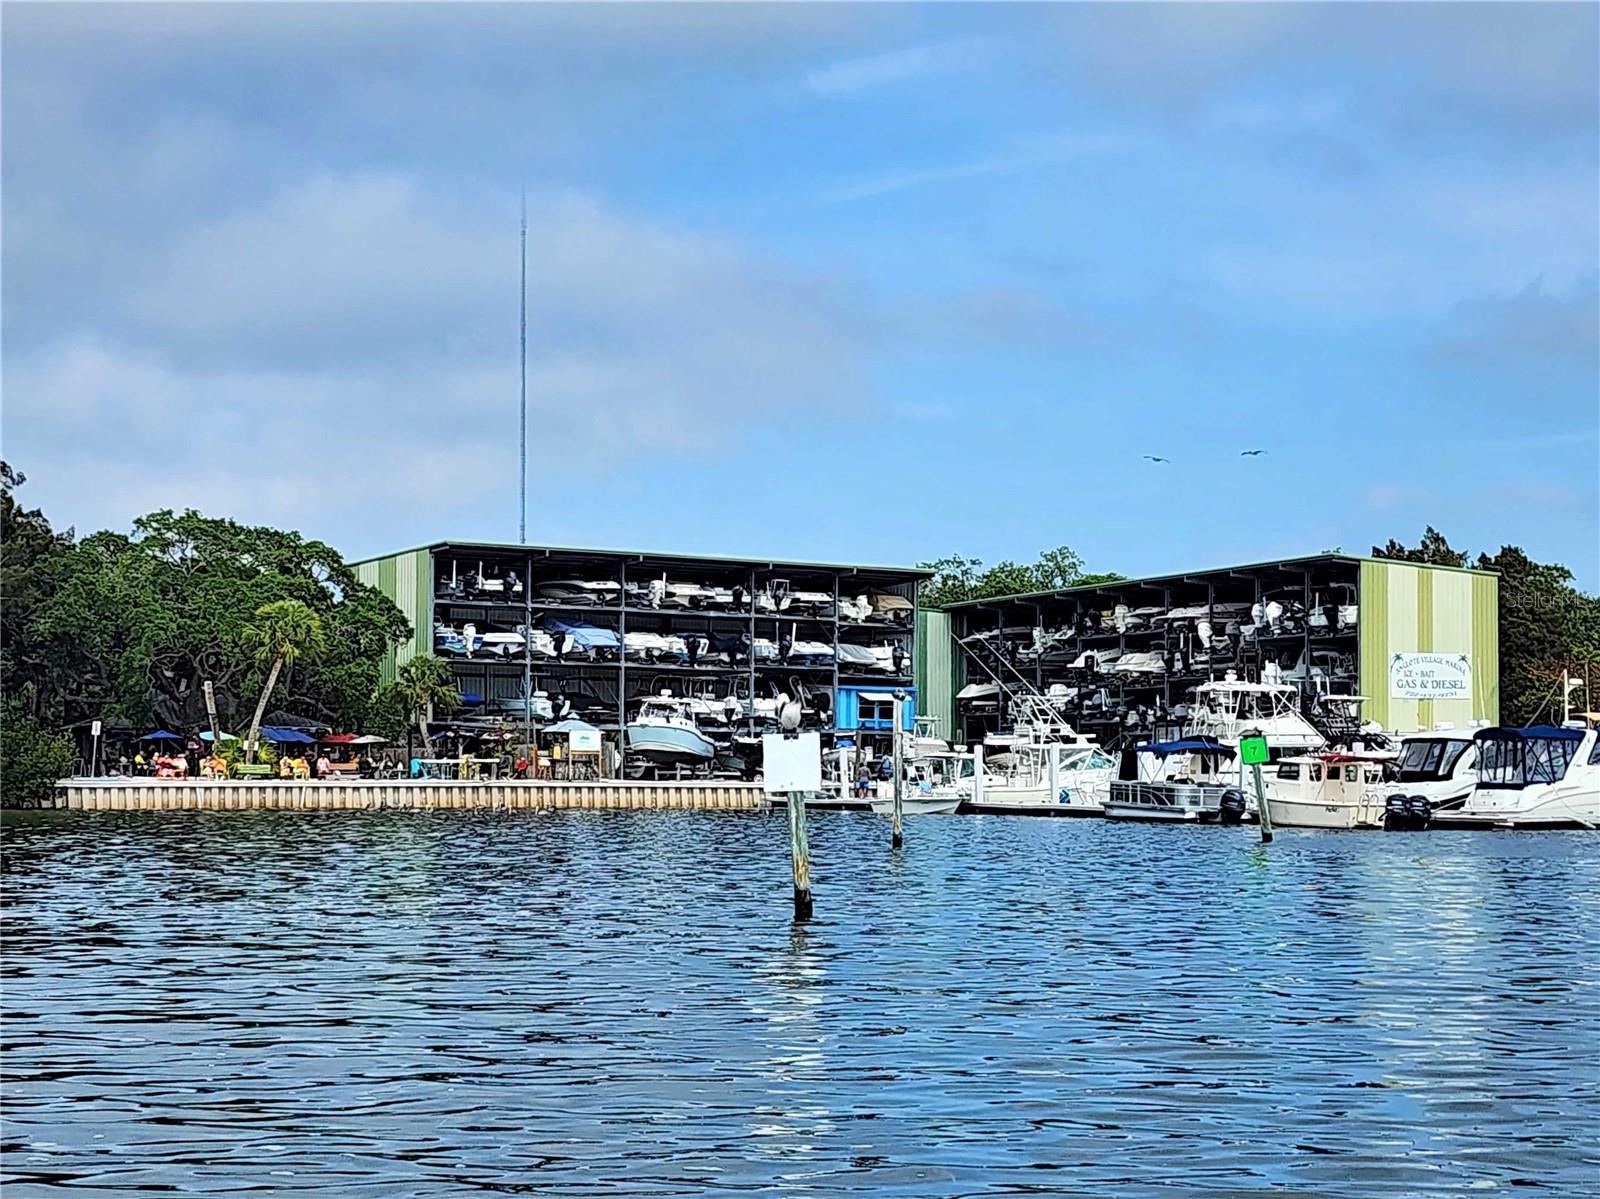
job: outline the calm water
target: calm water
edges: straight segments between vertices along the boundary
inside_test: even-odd
[[[1319,1196],[1459,1196],[1520,1186],[1573,1197],[1600,1190],[1600,837],[1581,834],[1281,834],[1264,852],[1250,830],[1147,828],[1083,821],[932,817],[909,820],[907,852],[892,858],[883,822],[850,813],[812,815],[819,919],[799,929],[790,924],[782,817],[708,813],[435,814],[106,813],[8,816],[5,858],[4,1084],[6,1197],[152,1192],[389,1195],[1246,1195],[1269,1190]]]

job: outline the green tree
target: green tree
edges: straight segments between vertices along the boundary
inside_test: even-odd
[[[57,781],[72,774],[73,748],[70,739],[42,728],[20,703],[8,703],[0,717],[0,803],[7,807],[41,807],[51,798]]]
[[[254,623],[244,626],[242,643],[254,656],[256,665],[267,669],[268,673],[253,715],[247,739],[247,746],[255,745],[268,701],[283,669],[292,666],[302,658],[313,661],[321,657],[327,648],[320,616],[304,603],[296,600],[279,600],[263,605],[256,610]]]
[[[923,606],[936,607],[971,600],[1062,589],[1075,586],[1119,580],[1125,576],[1114,573],[1085,574],[1081,557],[1067,546],[1042,551],[1034,565],[1025,565],[1005,560],[985,569],[982,559],[955,555],[920,564],[921,568],[934,571],[934,577],[922,585],[918,596]]]
[[[1373,556],[1377,558],[1395,559],[1451,567],[1465,567],[1470,559],[1468,553],[1452,549],[1445,536],[1429,525],[1417,547],[1408,547],[1391,538],[1384,547],[1373,547]]]
[[[50,711],[52,698],[50,683],[51,659],[46,647],[31,627],[38,611],[51,592],[62,561],[73,549],[71,532],[56,533],[40,511],[25,509],[16,501],[15,491],[27,480],[7,463],[0,462],[0,606],[0,691],[16,700],[24,713],[53,722],[60,719],[59,711]]]
[[[428,724],[430,715],[446,717],[459,709],[461,701],[449,663],[435,655],[421,654],[409,659],[398,668],[396,681],[390,690],[393,698],[415,723],[425,750],[432,744]]]

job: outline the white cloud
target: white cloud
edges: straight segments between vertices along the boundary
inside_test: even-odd
[[[839,60],[811,70],[804,77],[805,88],[815,95],[829,98],[848,96],[925,76],[975,70],[992,61],[997,45],[996,40],[987,38],[970,38],[913,46],[891,51]]]
[[[914,188],[978,177],[1009,175],[1048,168],[1081,158],[1123,149],[1132,144],[1131,139],[1119,133],[1109,132],[1092,135],[1064,135],[1021,142],[999,152],[959,162],[928,166],[898,168],[840,181],[822,190],[819,198],[826,203],[847,203],[881,196]]]

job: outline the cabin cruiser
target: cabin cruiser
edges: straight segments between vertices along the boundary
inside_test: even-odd
[[[1476,750],[1476,786],[1459,808],[1431,814],[1431,824],[1436,827],[1485,828],[1600,828],[1600,745],[1595,728],[1543,725],[1524,728],[1498,727],[1479,730],[1473,737]]]
[[[1262,781],[1273,826],[1327,829],[1375,828],[1385,825],[1385,792],[1386,766],[1394,760],[1391,754],[1331,751],[1281,757],[1273,774]]]
[[[1235,749],[1245,731],[1256,730],[1266,739],[1272,759],[1323,749],[1327,738],[1299,712],[1297,688],[1276,681],[1246,682],[1234,678],[1231,671],[1226,679],[1203,683],[1195,688],[1195,702],[1190,708],[1185,728],[1187,738],[1210,739]],[[1230,785],[1244,790],[1242,768],[1234,765]]]
[[[1235,768],[1236,748],[1211,738],[1192,736],[1173,741],[1147,743],[1125,750],[1118,778],[1110,782],[1110,794],[1103,811],[1108,819],[1172,822],[1239,824],[1246,813],[1246,798],[1237,785]]]
[[[628,753],[655,767],[696,767],[708,764],[715,756],[716,748],[712,740],[699,730],[690,712],[688,701],[666,694],[641,701],[637,716],[624,727],[624,743]]]
[[[1384,828],[1411,829],[1427,827],[1436,815],[1458,811],[1472,795],[1477,785],[1477,746],[1470,732],[1440,729],[1433,732],[1406,736],[1400,742],[1386,791]]]

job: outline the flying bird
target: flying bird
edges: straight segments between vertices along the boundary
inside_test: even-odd
[[[1170,463],[1170,459],[1163,457],[1148,455],[1143,455],[1143,458],[1158,463]]]
[[[1252,450],[1241,451],[1241,456],[1258,456],[1267,452],[1262,449],[1250,449]]]

